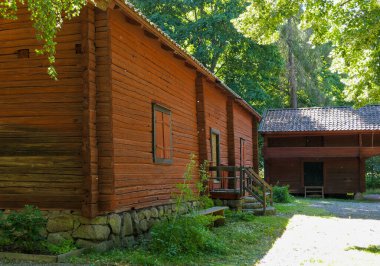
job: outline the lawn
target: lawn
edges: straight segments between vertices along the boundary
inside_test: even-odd
[[[329,216],[330,214],[320,208],[310,207],[311,201],[297,198],[293,203],[285,204],[276,204],[277,216],[264,216],[258,217],[247,214],[232,212],[228,212],[225,226],[212,229],[217,239],[220,243],[225,248],[225,252],[219,253],[208,252],[207,254],[187,255],[178,255],[170,258],[156,253],[149,250],[149,243],[142,243],[136,248],[132,250],[124,249],[117,249],[103,253],[91,252],[73,260],[77,263],[87,263],[95,265],[253,265],[262,258],[271,248],[276,239],[280,237],[286,228],[289,220],[294,215],[299,214],[311,216]]]

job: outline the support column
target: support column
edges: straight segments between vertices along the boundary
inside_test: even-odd
[[[365,158],[361,157],[359,157],[359,185],[360,191],[358,192],[364,193],[366,190],[366,182],[365,178],[366,170],[366,162]]]
[[[82,151],[83,165],[84,181],[83,179],[84,198],[82,208],[82,215],[89,217],[95,217],[98,212],[98,155],[96,129],[96,60],[94,40],[95,38],[95,17],[93,5],[89,5],[83,9],[81,15],[81,26],[82,38],[81,42],[83,71],[83,97],[82,136]]]
[[[256,173],[259,173],[259,154],[258,135],[258,121],[255,119],[257,118],[252,118],[252,134],[253,156],[252,160],[253,164],[253,167]]]

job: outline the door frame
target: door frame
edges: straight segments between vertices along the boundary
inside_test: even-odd
[[[323,171],[322,169],[323,176],[322,180],[323,182],[323,186],[325,189],[326,183],[326,164],[325,160],[321,159],[305,158],[306,159],[301,159],[301,183],[302,187],[305,187],[305,182],[304,184],[305,179],[304,174],[304,165],[305,161],[307,164],[308,162],[313,163],[322,163],[322,165]]]

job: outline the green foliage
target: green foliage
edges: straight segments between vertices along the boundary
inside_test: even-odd
[[[296,199],[292,204],[276,204],[279,215],[275,216],[260,216],[248,221],[244,220],[245,215],[242,215],[243,219],[239,219],[240,212],[236,216],[231,212],[226,212],[227,217],[225,226],[213,228],[212,232],[215,236],[214,241],[226,248],[222,253],[219,249],[214,250],[210,250],[201,254],[180,254],[170,257],[163,252],[146,249],[144,245],[131,249],[121,249],[109,251],[105,253],[93,252],[83,255],[78,258],[73,258],[74,262],[78,264],[105,265],[216,265],[254,265],[267,254],[269,250],[273,247],[273,243],[281,236],[287,225],[290,218],[296,214],[324,216],[330,215],[324,209],[311,206],[309,201],[302,199]]]
[[[56,46],[55,38],[58,32],[61,28],[65,19],[70,19],[79,15],[83,6],[87,4],[87,0],[59,0],[61,1],[53,0],[3,0],[0,4],[0,17],[13,20],[17,19],[18,6],[25,4],[30,12],[30,17],[36,32],[36,39],[42,42],[42,48],[35,50],[39,54],[43,54],[47,55],[50,65],[48,69],[48,73],[52,78],[57,78],[57,73],[54,67],[55,60]]]
[[[185,216],[177,218],[174,222],[171,220],[161,222],[154,225],[151,231],[152,239],[149,247],[156,253],[162,253],[170,257],[177,256],[183,254],[197,254],[211,252],[223,252],[224,248],[217,240],[214,234],[210,230],[209,228],[213,222],[219,217],[213,216],[193,215],[195,216]]]
[[[227,218],[231,220],[238,221],[253,221],[255,218],[256,217],[252,214],[248,212],[236,211],[226,210],[225,214],[226,218]]]
[[[44,242],[44,244],[43,244],[50,254],[57,254],[55,255],[63,254],[67,253],[75,249],[76,249],[76,247],[74,242],[75,241],[67,239],[69,240],[64,240],[61,242],[57,244],[50,243],[48,242]]]
[[[289,203],[293,201],[293,196],[290,195],[289,190],[289,186],[274,186],[273,189],[273,198],[274,202],[279,203]]]
[[[380,70],[379,66],[380,54],[380,38],[380,3],[376,0],[354,0],[350,1],[342,0],[335,1],[331,0],[322,0],[314,1],[310,0],[294,1],[290,0],[276,1],[256,1],[250,0],[248,8],[234,22],[235,26],[244,34],[261,44],[271,44],[277,42],[281,37],[281,30],[290,20],[299,16],[298,26],[305,32],[310,31],[309,41],[314,45],[329,43],[332,44],[333,49],[330,54],[333,59],[331,66],[332,72],[336,71],[349,75],[345,81],[348,86],[345,92],[348,99],[353,100],[359,106],[368,103],[378,103],[380,99]]]
[[[369,245],[371,246],[365,247],[355,246],[347,248],[346,250],[355,250],[367,252],[369,253],[380,254],[380,246],[373,245]]]
[[[379,189],[380,187],[380,156],[376,156],[366,160],[366,185],[367,189]]]
[[[32,206],[26,205],[23,210],[19,211],[14,211],[9,214],[10,215],[4,216],[3,213],[0,217],[0,226],[2,233],[0,240],[0,250],[5,249],[17,250],[27,252],[34,252],[42,249],[43,238],[40,233],[46,224],[46,220],[38,209]]]

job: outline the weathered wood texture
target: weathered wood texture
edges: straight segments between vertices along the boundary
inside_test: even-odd
[[[145,34],[141,27],[128,23],[121,12],[114,10],[110,12],[112,71],[112,107],[113,153],[114,181],[116,208],[119,210],[131,208],[139,208],[166,203],[175,189],[175,184],[180,182],[191,153],[198,155],[198,144],[196,106],[195,71],[185,67],[184,62],[173,57],[172,53],[164,50],[156,39],[151,38]],[[169,165],[154,164],[152,160],[152,103],[156,103],[172,111],[173,150],[173,163]]]
[[[98,183],[99,189],[98,207],[100,212],[109,210],[113,210],[116,206],[114,198],[115,191],[114,182],[113,161],[114,147],[112,125],[113,127],[112,112],[112,83],[111,62],[112,58],[111,47],[111,36],[112,30],[109,21],[109,11],[102,11],[96,8],[95,13],[95,19],[96,35],[95,39],[96,55],[96,78],[97,92],[96,96],[97,108],[96,124],[97,128],[98,150],[98,169],[99,179]]]
[[[81,10],[81,24],[82,42],[81,46],[83,54],[82,63],[84,67],[83,76],[83,136],[82,144],[83,164],[84,181],[83,186],[85,195],[82,210],[82,215],[89,217],[93,217],[97,215],[98,211],[98,158],[96,119],[96,65],[95,42],[95,16],[94,7],[90,5]]]
[[[266,180],[273,184],[289,185],[291,190],[296,193],[303,193],[304,189],[304,162],[323,162],[324,166],[323,175],[323,180],[325,193],[330,194],[343,194],[353,192],[361,192],[365,191],[365,160],[376,155],[380,155],[380,134],[376,133],[348,133],[344,134],[336,132],[328,135],[318,135],[314,132],[312,133],[303,133],[304,136],[291,136],[285,137],[279,134],[275,135],[265,136],[263,152],[265,161],[265,172]]]
[[[206,128],[207,149],[208,153],[208,159],[211,165],[216,162],[211,162],[211,129],[218,130],[220,133],[219,139],[220,143],[220,165],[229,165],[228,159],[227,126],[227,103],[228,97],[215,86],[215,84],[206,81],[204,82],[205,100],[205,106]]]
[[[252,116],[238,104],[234,104],[234,128],[235,150],[236,165],[240,165],[249,166],[253,166],[254,152],[253,150],[254,146],[252,137]],[[241,149],[240,144],[242,138],[244,141],[244,151],[245,155],[242,157],[246,160],[242,162],[240,157]],[[257,156],[255,159],[258,160]],[[255,148],[257,149],[257,145]]]
[[[83,9],[80,17],[65,23],[57,38],[56,65],[60,80],[54,81],[45,73],[49,65],[45,57],[37,56],[34,51],[41,45],[36,41],[27,10],[22,7],[19,12],[17,21],[0,20],[0,208],[17,208],[31,203],[41,208],[81,210],[83,215],[94,216],[107,212],[141,208],[169,203],[177,183],[181,182],[190,154],[195,154],[201,162],[211,159],[210,129],[214,128],[220,131],[221,164],[240,164],[240,137],[245,139],[245,166],[252,166],[257,158],[257,134],[252,119],[256,114],[230,99],[234,96],[214,80],[210,81],[209,73],[194,64],[189,57],[169,46],[166,40],[142,21],[132,20],[127,7],[103,11],[89,5]],[[172,164],[153,163],[152,144],[153,137],[152,107],[153,102],[171,111],[172,127]]]
[[[52,81],[45,72],[49,64],[44,56],[36,56],[35,49],[40,48],[40,43],[35,40],[35,34],[26,9],[21,7],[18,13],[18,21],[12,21],[0,20],[0,176],[0,196],[1,208],[12,208],[21,207],[26,204],[37,204],[40,208],[81,209],[84,194],[83,187],[82,143],[83,117],[83,72],[85,67],[82,62],[83,54],[76,54],[76,46],[82,43],[81,25],[80,17],[66,23],[57,38],[56,68],[59,74],[59,81]],[[19,58],[17,52],[22,49],[29,49],[29,57]]]

